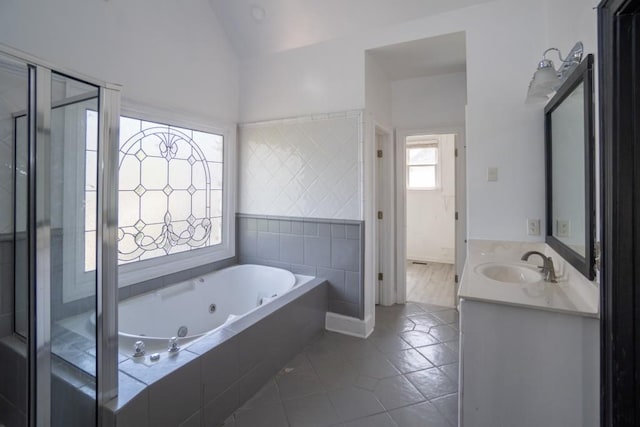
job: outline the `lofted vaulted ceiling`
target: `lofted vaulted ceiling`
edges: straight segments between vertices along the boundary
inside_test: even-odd
[[[262,55],[305,46],[337,38],[345,37],[373,29],[388,26],[477,4],[487,2],[492,0],[209,0],[212,7],[239,57],[244,58]]]

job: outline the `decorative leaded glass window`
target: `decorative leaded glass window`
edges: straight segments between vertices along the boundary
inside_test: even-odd
[[[121,116],[120,124],[119,199],[118,260],[120,265],[196,249],[219,245],[222,241],[223,169],[223,135],[188,129]]]

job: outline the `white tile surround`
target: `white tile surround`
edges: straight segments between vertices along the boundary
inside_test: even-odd
[[[238,212],[249,214],[316,218],[361,220],[363,216],[362,111],[354,111],[290,119],[239,125],[239,193]]]

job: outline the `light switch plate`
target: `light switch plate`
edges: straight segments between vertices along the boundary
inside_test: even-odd
[[[496,167],[489,167],[487,170],[487,181],[492,182],[494,182],[498,180],[498,168]]]
[[[537,236],[540,235],[540,220],[538,219],[527,219],[527,235],[533,236]]]

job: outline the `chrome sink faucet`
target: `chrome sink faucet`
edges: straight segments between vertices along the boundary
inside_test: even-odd
[[[552,259],[553,258],[545,256],[543,253],[536,251],[527,251],[521,258],[522,261],[527,261],[531,255],[539,255],[543,261],[543,265],[538,267],[544,275],[544,279],[546,282],[557,283],[556,276]]]

